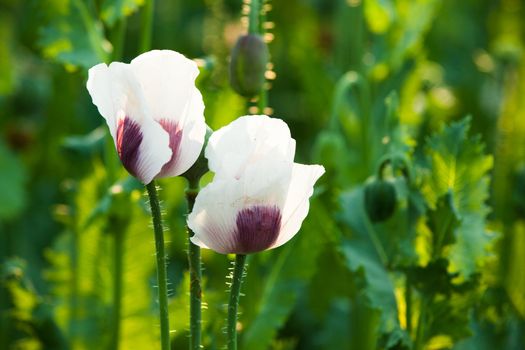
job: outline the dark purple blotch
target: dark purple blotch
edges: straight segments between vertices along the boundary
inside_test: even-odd
[[[264,250],[269,248],[274,244],[278,237],[281,224],[281,214],[280,209],[275,206],[266,206],[259,205],[244,209],[238,212],[236,217],[235,248],[235,253],[242,254],[252,253]]]
[[[123,165],[130,174],[137,177],[139,173],[138,165],[139,153],[139,148],[143,140],[143,136],[139,124],[128,117],[119,120],[118,123],[116,135],[116,148]]]
[[[172,152],[171,158],[167,163],[163,165],[162,169],[156,177],[158,178],[166,176],[173,166],[178,162],[180,154],[179,148],[181,143],[182,135],[182,131],[176,123],[170,120],[166,119],[162,119],[158,122],[169,135],[169,146]]]

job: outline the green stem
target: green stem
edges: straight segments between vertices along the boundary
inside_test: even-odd
[[[406,311],[405,315],[406,321],[406,326],[408,334],[410,335],[412,331],[412,318],[411,320],[412,312],[412,291],[409,279],[410,278],[406,277],[405,284],[405,295]]]
[[[263,12],[261,8],[263,1],[261,0],[251,0],[250,5],[249,19],[248,30],[249,34],[264,35],[263,24],[265,22],[266,18],[264,11]],[[258,96],[257,102],[257,106],[260,114],[264,114],[266,108],[268,104],[268,92],[264,85],[261,91]],[[250,104],[250,102],[247,103]]]
[[[425,327],[427,315],[426,316],[427,304],[428,303],[426,298],[422,298],[420,306],[420,312],[417,327],[416,333],[416,337],[414,343],[414,350],[421,350],[423,347],[423,338],[425,331]]]
[[[386,267],[390,266],[389,265],[388,257],[380,240],[375,231],[373,227],[368,220],[364,220],[365,226],[366,226],[366,230],[382,264]]]
[[[85,1],[79,0],[73,0],[72,4],[76,9],[77,13],[80,15],[80,19],[86,30],[86,35],[91,45],[94,49],[99,59],[104,60],[102,61],[107,62],[109,57],[107,53],[100,44],[99,36],[96,29],[96,25],[88,8]]]
[[[114,29],[112,33],[113,53],[113,61],[121,61],[123,56],[123,52],[125,39],[126,29],[126,18],[124,17],[117,22]]]
[[[244,273],[244,269],[246,260],[246,255],[241,254],[237,254],[236,257],[233,274],[228,309],[227,332],[228,339],[227,344],[228,350],[237,350],[237,313],[241,286]]]
[[[140,52],[142,53],[147,51],[151,49],[151,45],[153,28],[154,4],[154,0],[146,0],[142,12],[142,18],[140,40]]]
[[[121,317],[122,293],[123,273],[124,243],[124,238],[125,230],[123,225],[118,221],[111,221],[111,226],[114,236],[114,276],[113,285],[114,283],[113,292],[113,318],[112,325],[111,340],[109,349],[118,350],[119,346],[119,342],[121,325],[120,321]]]
[[[444,219],[443,222],[441,229],[437,232],[437,238],[435,239],[435,243],[433,247],[432,258],[434,260],[438,259],[440,257],[444,239],[447,232],[453,220],[452,213],[449,212]]]
[[[155,182],[151,181],[146,187],[148,193],[151,210],[155,238],[156,252],[157,276],[160,318],[161,336],[161,350],[170,350],[169,322],[168,309],[167,281],[166,262],[162,222],[160,205],[157,193]]]
[[[262,114],[266,114],[265,111],[266,108],[268,104],[268,91],[264,86],[259,95],[258,101],[258,105],[259,113]]]
[[[74,327],[78,318],[78,304],[79,281],[78,266],[79,238],[78,233],[75,226],[73,227],[71,232],[72,236],[70,256],[71,258],[70,262],[71,266],[70,292],[69,309],[68,334],[71,339],[74,339]]]
[[[202,301],[201,278],[202,273],[201,268],[200,247],[192,243],[190,239],[192,232],[188,226],[188,257],[190,276],[190,349],[197,350],[201,348],[201,309]],[[186,196],[188,207],[188,212],[192,211],[198,191],[198,181],[195,183],[191,181],[189,187],[186,191]]]
[[[260,34],[260,26],[259,17],[261,10],[260,5],[260,0],[251,0],[250,6],[248,30],[249,34]]]

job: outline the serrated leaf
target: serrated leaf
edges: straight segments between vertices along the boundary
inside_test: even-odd
[[[131,15],[141,6],[144,4],[144,0],[105,0],[102,4],[101,13],[101,17],[110,27],[114,25],[116,21]]]
[[[479,136],[469,137],[470,118],[466,118],[461,121],[452,124],[428,139],[426,150],[430,171],[423,192],[431,208],[436,208],[439,198],[448,194],[452,197],[452,202],[458,217],[461,222],[455,233],[456,243],[450,248],[451,269],[460,272],[464,277],[468,277],[474,273],[480,260],[487,255],[486,248],[490,238],[485,229],[485,218],[489,210],[485,203],[489,194],[489,182],[488,171],[492,168],[493,162],[492,156],[484,154],[484,147]]]
[[[78,67],[89,68],[99,63],[107,61],[108,56],[112,49],[111,45],[104,35],[102,24],[96,20],[94,15],[90,12],[85,2],[81,0],[69,0],[55,13],[50,23],[41,29],[39,44],[43,51],[44,56],[70,67]]]

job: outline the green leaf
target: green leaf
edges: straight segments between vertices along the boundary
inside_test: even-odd
[[[388,32],[392,42],[395,43],[394,46],[384,51],[385,58],[393,67],[397,67],[401,66],[406,57],[418,49],[425,36],[425,34],[430,28],[435,17],[436,12],[438,11],[440,2],[436,0],[403,0],[395,2],[397,6],[396,21],[396,26]]]
[[[26,171],[24,165],[7,147],[4,143],[0,141],[0,192],[2,195],[0,202],[0,219],[10,219],[17,215],[24,207],[26,203],[26,193],[25,189],[26,175]]]
[[[460,220],[457,211],[454,206],[453,198],[450,192],[439,199],[434,210],[430,210],[428,213],[428,225],[433,234],[432,250],[432,254],[436,257],[440,256],[442,249],[446,246],[452,244],[456,241],[454,233],[460,224]]]
[[[101,17],[105,23],[107,23],[110,27],[114,25],[116,21],[129,16],[135,12],[138,8],[144,4],[144,0],[105,0],[102,4],[101,13]]]
[[[390,336],[395,335],[402,331],[399,324],[397,304],[394,292],[394,283],[385,266],[388,258],[384,248],[375,231],[367,219],[363,204],[363,187],[358,187],[350,192],[344,193],[341,197],[342,212],[340,216],[341,221],[351,230],[351,237],[342,241],[341,250],[345,257],[349,269],[356,273],[362,274],[364,282],[363,291],[366,296],[371,307],[381,311],[381,332]]]
[[[155,308],[155,297],[150,282],[155,270],[154,259],[144,259],[154,254],[155,249],[150,229],[150,219],[143,209],[141,192],[135,189],[133,181],[124,181],[116,186],[120,186],[122,198],[116,203],[113,195],[108,211],[101,215],[93,217],[93,209],[105,194],[104,188],[107,180],[99,165],[90,176],[80,182],[73,202],[68,204],[72,207],[70,224],[55,243],[52,249],[45,253],[52,266],[46,272],[46,277],[52,288],[55,318],[63,332],[68,335],[68,342],[83,348],[104,348],[108,346],[111,323],[111,315],[114,309],[113,301],[115,258],[115,244],[118,240],[123,245],[122,270],[122,286],[123,294],[120,321],[121,325],[120,340],[121,349],[136,348],[146,349],[158,347],[159,341],[158,317]],[[119,210],[113,210],[115,204],[121,205]]]
[[[424,194],[430,207],[435,210],[441,197],[450,195],[452,200],[451,204],[455,209],[460,224],[455,232],[456,242],[450,249],[449,255],[451,262],[451,270],[460,272],[463,277],[468,277],[475,272],[479,262],[488,254],[486,247],[491,239],[485,228],[485,219],[489,210],[485,202],[489,195],[489,182],[488,171],[492,168],[493,162],[492,156],[484,154],[484,146],[479,136],[469,137],[470,118],[466,118],[461,121],[452,124],[427,140],[426,153],[430,170],[423,189]]]
[[[106,133],[105,126],[94,129],[93,131],[92,131],[85,135],[69,136],[65,138],[62,144],[64,148],[68,150],[81,156],[93,155],[103,150]]]
[[[83,0],[69,0],[59,8],[50,10],[54,10],[50,23],[41,30],[39,44],[43,51],[44,56],[72,68],[78,67],[89,68],[99,63],[107,61],[109,54],[112,50],[111,44],[104,36],[102,24],[98,22]]]

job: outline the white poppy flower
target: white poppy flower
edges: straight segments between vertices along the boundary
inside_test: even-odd
[[[90,68],[87,88],[100,113],[106,120],[120,159],[128,172],[146,184],[157,178],[176,176],[186,172],[197,159],[203,146],[206,129],[204,117],[204,106],[201,94],[195,86],[195,80],[199,72],[196,64],[179,53],[168,50],[153,50],[140,55],[128,64],[113,62],[109,66],[103,63]]]
[[[265,116],[244,116],[217,131],[210,137],[205,153],[210,169],[216,173],[212,182],[199,192],[193,210],[188,218],[188,225],[195,234],[191,239],[194,244],[225,254],[231,253],[244,254],[275,248],[287,242],[299,231],[301,225],[307,214],[314,184],[325,171],[321,165],[304,165],[293,162],[295,151],[295,140],[291,138],[289,128],[283,121]]]

